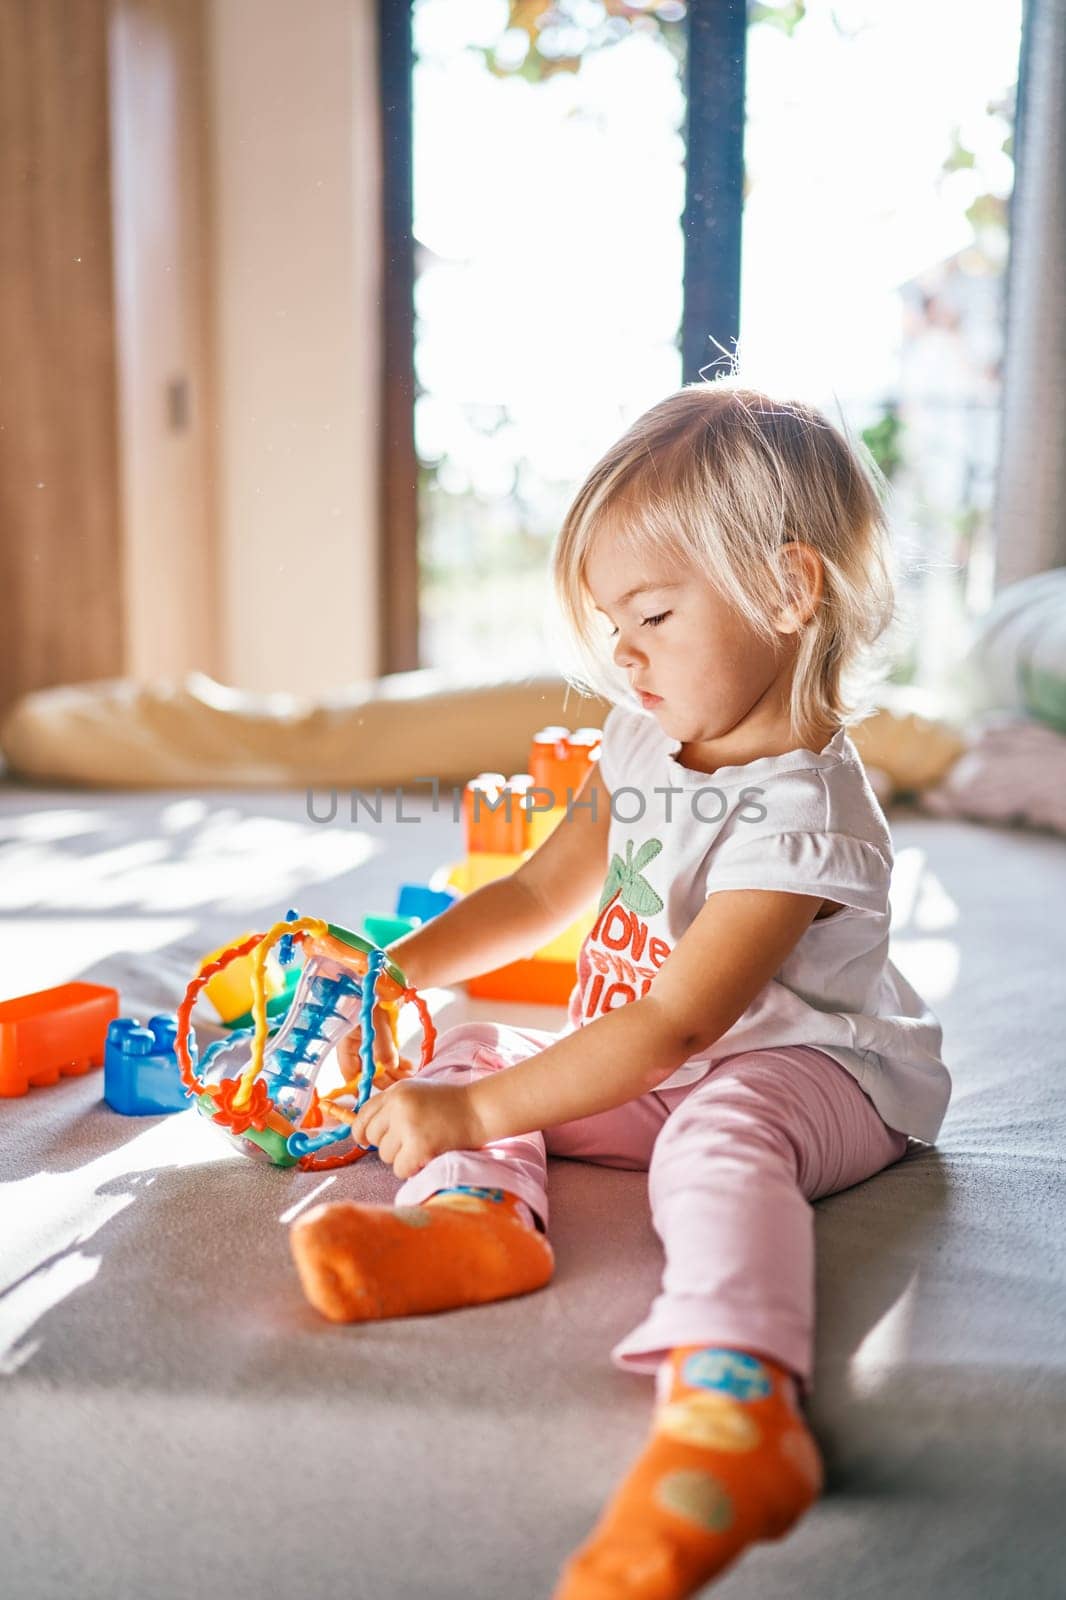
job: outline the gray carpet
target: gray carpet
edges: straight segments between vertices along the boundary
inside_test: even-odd
[[[554,1280],[544,1291],[491,1306],[358,1328],[325,1324],[300,1296],[285,1239],[290,1218],[317,1197],[390,1198],[399,1184],[374,1156],[335,1176],[283,1172],[244,1161],[194,1114],[128,1120],[109,1111],[97,1074],[0,1103],[0,1597],[4,1600],[190,1600],[298,1595],[304,1600],[546,1600],[565,1555],[581,1541],[646,1433],[652,1382],[612,1368],[608,1348],[642,1317],[657,1289],[662,1257],[648,1217],[644,1175],[552,1160]],[[894,957],[942,1016],[956,1092],[936,1151],[916,1144],[897,1167],[815,1206],[819,1254],[818,1360],[810,1416],[827,1458],[827,1495],[784,1541],[751,1549],[712,1591],[724,1600],[1041,1597],[1065,1594],[1066,1284],[1063,1081],[1066,1028],[1066,844],[1056,837],[895,813]],[[457,857],[461,839],[447,812],[405,797],[418,822],[311,823],[302,794],[208,796],[79,794],[0,787],[0,985],[10,994],[81,976],[119,986],[125,1014],[172,1009],[200,953],[295,906],[342,921],[392,906],[396,886]],[[558,1017],[434,995],[439,1023],[471,1015]]]

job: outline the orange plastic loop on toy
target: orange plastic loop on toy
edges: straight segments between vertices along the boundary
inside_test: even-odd
[[[196,1076],[189,1047],[191,1032],[191,1014],[200,993],[213,976],[234,961],[253,952],[269,935],[258,931],[231,945],[200,970],[190,983],[177,1012],[177,1034],[175,1048],[182,1082],[186,1090],[197,1095],[209,1094],[218,1101],[220,1091],[216,1086],[206,1085]],[[220,1122],[238,1132],[251,1124],[246,1120],[252,1108],[246,1095],[238,1108],[220,1107],[221,1113],[214,1116],[213,1120]],[[280,1131],[289,1131],[291,1125],[273,1113],[269,1125]],[[309,935],[302,930],[292,934],[294,942],[301,942]],[[233,1128],[233,1116],[242,1122],[242,1129]],[[231,1099],[240,1094],[240,1083],[231,1093]]]
[[[401,990],[398,997],[401,1004],[411,1002],[416,1006],[423,1032],[418,1071],[422,1070],[432,1058],[437,1038],[437,1034],[428,1006],[423,998],[415,989],[409,987]],[[299,1159],[297,1166],[302,1171],[327,1171],[352,1164],[371,1152],[354,1144],[352,1149],[338,1154],[326,1156],[307,1155]],[[311,1126],[306,1116],[300,1126],[305,1127]],[[333,1107],[323,1106],[326,1114],[332,1114]],[[323,1097],[323,1101],[330,1099],[328,1095]],[[338,1116],[335,1120],[348,1120]]]
[[[177,1012],[176,1054],[179,1064],[182,1083],[190,1093],[203,1094],[206,1086],[196,1077],[187,1041],[191,1034],[191,1013],[199,994],[213,976],[234,960],[247,954],[259,944],[265,935],[256,932],[232,946],[202,969],[190,983]]]
[[[320,1099],[317,1088],[312,1087],[310,1100],[305,1112],[299,1124],[301,1131],[321,1127],[324,1119]]]
[[[372,1152],[355,1144],[351,1150],[334,1156],[318,1156],[310,1155],[300,1158],[297,1163],[298,1170],[318,1172],[331,1170],[353,1164]]]
[[[423,1038],[418,1070],[423,1068],[431,1061],[437,1038],[437,1033],[427,1005],[421,994],[412,988],[408,988],[403,991],[403,1002],[409,1001],[415,1004],[423,1028]]]
[[[237,1134],[272,1127],[285,1134],[292,1126],[274,1110],[262,1081],[255,1081],[262,1059],[262,1046],[265,1042],[265,998],[260,980],[265,950],[260,949],[266,940],[272,943],[284,933],[299,943],[314,937],[320,942],[333,943],[327,936],[323,942],[319,919],[306,919],[306,926],[280,923],[266,933],[253,933],[231,946],[203,968],[190,983],[177,1012],[176,1052],[183,1084],[190,1093],[211,1095],[217,1107],[211,1119]],[[252,1065],[241,1078],[207,1086],[196,1075],[189,1046],[192,1010],[201,991],[216,973],[256,949],[259,954],[253,979],[253,1014],[257,1026]],[[422,1028],[422,1046],[417,1070],[422,1070],[431,1060],[438,1036],[425,1001],[413,987],[401,987],[382,967],[376,975],[375,994],[384,1004],[400,1006],[411,1001],[416,1007]],[[304,1130],[321,1126],[325,1116],[337,1111],[335,1121],[348,1121],[351,1114],[327,1104],[331,1095],[321,1096],[315,1089],[299,1125]],[[370,1152],[356,1145],[351,1150],[327,1157],[305,1156],[296,1163],[300,1170],[324,1171],[352,1164]],[[365,977],[370,967],[365,954],[347,947],[336,953]]]

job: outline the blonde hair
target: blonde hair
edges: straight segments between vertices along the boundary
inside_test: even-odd
[[[644,413],[593,467],[569,507],[552,552],[551,567],[555,596],[581,664],[566,674],[573,687],[617,702],[629,688],[608,658],[583,570],[594,536],[604,527],[620,548],[697,567],[768,642],[778,638],[771,618],[797,599],[790,564],[777,560],[778,549],[791,539],[806,543],[821,556],[824,578],[820,602],[801,630],[788,708],[794,733],[828,722],[846,724],[868,714],[873,705],[859,702],[873,683],[858,681],[874,667],[873,647],[896,618],[892,540],[884,508],[885,480],[865,445],[851,440],[814,407],[798,401],[778,401],[730,375],[683,386]]]

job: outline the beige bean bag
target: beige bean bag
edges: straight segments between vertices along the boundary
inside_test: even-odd
[[[353,685],[312,702],[284,694],[255,694],[226,687],[199,673],[178,684],[141,685],[122,679],[36,691],[17,703],[0,730],[0,746],[12,772],[23,780],[128,788],[394,786],[424,775],[457,784],[486,769],[512,774],[527,770],[531,736],[544,725],[602,727],[608,703],[579,695],[558,676],[520,677],[489,683],[434,669],[422,669]],[[896,793],[918,791],[940,780],[968,743],[948,724],[907,709],[912,702],[887,685],[892,702],[849,730],[884,804]]]
[[[609,706],[603,700],[581,697],[559,677],[547,674],[488,683],[422,668],[355,685],[311,701],[284,694],[255,694],[228,688],[196,672],[179,684],[140,685],[120,679],[35,691],[17,702],[0,729],[0,747],[12,772],[22,779],[79,785],[131,788],[393,786],[423,775],[449,783],[463,782],[484,769],[514,773],[526,771],[532,734],[545,725],[601,727]]]
[[[969,737],[947,721],[899,708],[904,702],[900,702],[895,709],[885,706],[848,730],[882,804],[897,794],[919,792],[940,781],[969,746]]]

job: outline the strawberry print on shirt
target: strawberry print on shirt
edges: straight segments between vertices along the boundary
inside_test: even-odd
[[[670,952],[671,946],[660,937],[651,935],[647,918],[662,912],[664,901],[644,874],[644,869],[663,852],[663,842],[651,837],[634,851],[634,840],[626,840],[625,857],[613,854],[595,922],[583,944],[578,962],[578,989],[582,999],[578,1010],[582,1023],[646,994],[656,972]]]

